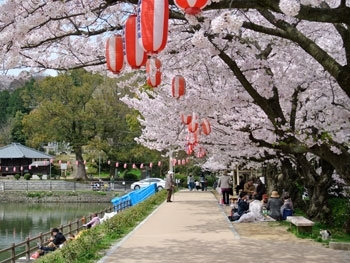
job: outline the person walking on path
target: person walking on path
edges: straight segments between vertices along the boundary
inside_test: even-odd
[[[166,174],[165,184],[165,188],[167,191],[167,202],[172,202],[171,200],[171,196],[173,192],[175,185],[174,179],[173,177],[173,173],[172,171],[168,171],[167,176]]]
[[[195,186],[194,179],[193,175],[190,173],[187,178],[187,185],[189,190],[191,191],[193,190]]]
[[[204,173],[202,172],[200,176],[200,181],[201,189],[202,191],[206,191],[207,189],[207,183]]]
[[[230,176],[228,175],[227,171],[224,171],[223,175],[220,176],[218,180],[218,187],[222,188],[221,189],[223,199],[223,203],[226,205],[229,205],[229,197],[232,186],[232,180]]]

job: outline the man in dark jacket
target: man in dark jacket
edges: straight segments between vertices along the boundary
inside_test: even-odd
[[[265,183],[264,185],[260,179],[258,179],[257,182],[256,192],[255,195],[257,196],[258,200],[262,200],[263,193],[264,194],[266,194],[266,190]]]
[[[239,196],[239,198],[237,202],[237,207],[236,209],[232,209],[231,214],[232,215],[227,217],[230,221],[234,221],[239,220],[240,217],[249,210],[248,194],[245,192],[241,192]]]
[[[52,251],[56,250],[55,249],[60,247],[66,240],[65,236],[56,228],[53,228],[51,232],[51,236],[52,235],[49,241],[50,241],[48,245],[46,246],[38,245],[39,249],[40,249],[45,252]]]
[[[239,177],[239,183],[236,187],[235,190],[237,195],[239,195],[239,191],[244,189],[244,184],[247,182],[243,179],[245,178],[241,175]]]

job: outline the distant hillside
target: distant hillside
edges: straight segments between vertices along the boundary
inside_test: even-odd
[[[5,90],[13,90],[24,85],[27,80],[28,80],[30,76],[22,76],[22,74],[18,76],[1,76],[0,74],[0,91]]]
[[[34,75],[30,75],[29,72],[25,71],[16,76],[10,75],[0,75],[0,91],[5,90],[14,90],[17,88],[22,87],[25,83],[27,81],[31,78],[40,79],[46,77],[47,75],[36,74]]]

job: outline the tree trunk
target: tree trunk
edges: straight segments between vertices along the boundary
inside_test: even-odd
[[[315,161],[309,162],[304,155],[298,155],[296,160],[297,164],[297,170],[289,160],[282,161],[282,166],[280,172],[273,166],[267,166],[264,174],[266,179],[266,183],[268,194],[275,189],[281,194],[284,192],[288,192],[292,199],[295,207],[299,208],[306,212],[307,216],[314,219],[318,219],[326,223],[329,217],[330,211],[328,204],[328,189],[332,184],[331,175],[333,172],[333,167],[323,160],[317,162]],[[308,192],[309,200],[302,200],[302,195],[305,188]],[[318,167],[322,167],[322,172],[319,174],[315,172]]]
[[[82,154],[82,148],[80,147],[75,147],[74,149],[76,157],[77,165],[77,169],[76,173],[74,177],[75,180],[79,181],[83,181],[87,180],[86,170]]]
[[[330,210],[328,204],[328,188],[334,183],[330,179],[334,169],[331,165],[325,161],[321,160],[317,161],[315,160],[311,163],[306,159],[304,155],[299,155],[301,156],[297,156],[300,173],[305,183],[305,186],[308,191],[309,198],[308,205],[306,211],[307,215],[311,218],[315,219],[316,218],[323,222],[327,223],[327,218],[329,218]],[[316,172],[316,168],[322,168],[321,172]]]

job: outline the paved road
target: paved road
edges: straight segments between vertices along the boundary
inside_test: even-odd
[[[169,263],[176,262],[187,263],[220,262],[271,263],[275,262],[292,263],[350,263],[350,251],[335,250],[327,248],[316,242],[298,242],[286,240],[264,240],[240,235],[234,224],[228,221],[223,207],[219,205],[214,195],[210,192],[198,192],[180,191],[175,194],[173,203],[165,202],[158,208],[133,231],[120,242],[113,246],[98,263],[104,263],[165,262]]]

